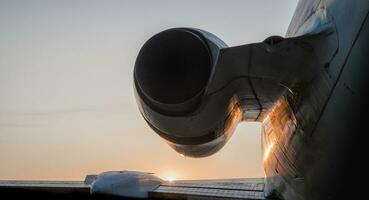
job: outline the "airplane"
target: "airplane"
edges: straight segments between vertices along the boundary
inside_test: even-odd
[[[242,121],[256,121],[262,124],[262,138],[263,162],[265,177],[253,179],[196,180],[167,182],[150,173],[126,171],[105,173],[87,176],[84,182],[0,181],[0,196],[5,195],[26,197],[35,196],[40,197],[88,199],[101,198],[136,199],[260,199],[306,200],[355,199],[366,197],[365,178],[366,143],[365,136],[368,118],[366,114],[369,110],[367,101],[369,80],[368,76],[369,68],[369,1],[361,0],[300,0],[294,14],[285,37],[272,36],[261,42],[232,47],[228,47],[223,41],[214,35],[201,29],[189,28],[172,28],[156,34],[145,43],[138,54],[134,69],[134,83],[136,100],[140,111],[147,124],[175,150],[182,155],[193,157],[205,157],[215,153],[224,146],[231,136],[238,123]]]

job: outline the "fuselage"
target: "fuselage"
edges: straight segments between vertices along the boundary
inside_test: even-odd
[[[326,29],[330,30],[326,37],[314,47],[314,52],[327,60],[320,60],[325,66],[312,81],[298,86],[293,90],[298,92],[288,93],[279,100],[262,122],[262,143],[264,168],[266,176],[266,195],[289,200],[326,199],[334,199],[355,194],[353,184],[357,185],[360,175],[353,172],[362,170],[361,160],[352,156],[359,154],[364,138],[368,107],[367,101],[369,80],[369,21],[368,17],[369,1],[357,0],[318,0],[314,1],[300,1],[297,7],[286,36],[293,37]]]

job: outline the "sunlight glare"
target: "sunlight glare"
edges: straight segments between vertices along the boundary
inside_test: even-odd
[[[273,149],[274,143],[273,141],[267,148],[265,152],[263,160],[266,161],[268,159],[269,155],[270,154],[272,149]]]

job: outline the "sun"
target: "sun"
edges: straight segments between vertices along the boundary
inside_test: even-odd
[[[159,173],[158,176],[164,180],[168,181],[169,182],[175,182],[173,181],[178,180],[179,176],[178,174],[172,171],[165,171],[167,172]]]

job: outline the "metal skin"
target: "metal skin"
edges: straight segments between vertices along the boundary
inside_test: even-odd
[[[353,0],[348,1],[340,0],[317,0],[315,1],[299,1],[297,7],[286,36],[293,37],[326,29],[332,30],[329,36],[324,38],[314,46],[314,53],[318,55],[319,71],[311,82],[296,87],[296,92],[288,93],[276,104],[263,121],[262,144],[264,155],[264,166],[266,177],[266,195],[283,199],[306,200],[349,199],[362,199],[366,194],[362,180],[366,170],[362,163],[366,153],[364,136],[366,132],[368,118],[366,114],[369,110],[367,99],[369,95],[369,70],[368,66],[369,62],[369,1]]]
[[[203,30],[184,28],[170,29],[155,36],[142,48],[136,62],[134,75],[137,103],[146,122],[177,151],[187,156],[198,157],[208,156],[219,150],[231,136],[236,125],[241,121],[258,121],[262,123],[262,144],[266,186],[265,195],[270,198],[293,200],[321,200],[358,197],[360,175],[351,173],[358,171],[363,171],[360,158],[351,156],[366,151],[361,149],[365,144],[364,135],[368,118],[365,114],[369,111],[367,100],[369,81],[368,77],[369,49],[369,2],[358,0],[347,1],[332,0],[300,1],[290,25],[285,39],[273,36],[260,43],[249,44],[235,47],[228,47],[219,39]],[[185,54],[195,51],[186,45],[207,49],[207,54],[203,51],[189,57],[182,57],[170,52]],[[159,44],[174,44],[158,49],[152,42]],[[187,61],[192,58],[202,62]],[[193,76],[192,72],[197,72],[201,75]],[[184,43],[177,44],[175,38]],[[164,79],[174,75],[175,79]],[[153,73],[157,68],[160,73]],[[177,63],[180,69],[176,71]]]

